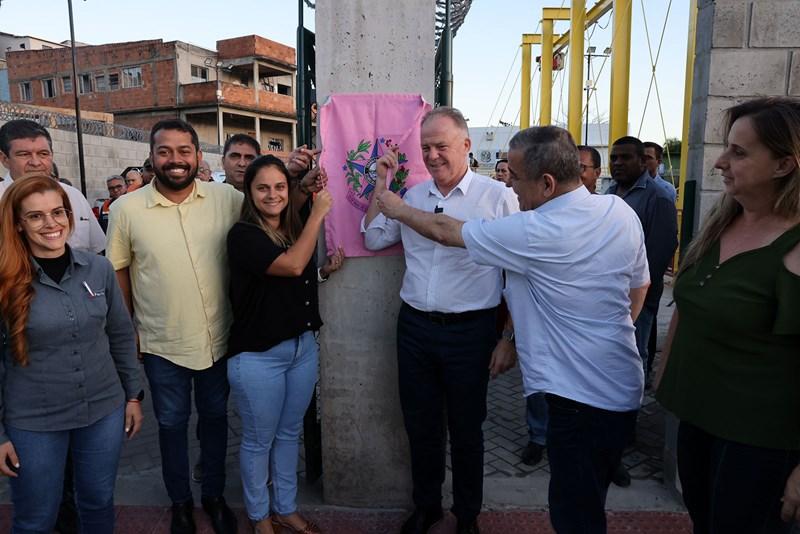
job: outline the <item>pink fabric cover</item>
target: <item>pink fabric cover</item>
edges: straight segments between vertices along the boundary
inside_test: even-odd
[[[420,144],[420,123],[423,115],[432,108],[419,94],[358,93],[360,94],[333,94],[320,111],[320,129],[323,148],[320,161],[328,175],[328,188],[334,199],[334,204],[325,221],[326,242],[329,256],[339,246],[343,246],[347,257],[402,254],[400,244],[378,252],[366,251],[360,229],[360,222],[368,207],[376,178],[376,162],[392,144],[398,144],[400,148],[400,167],[394,176],[387,176],[391,190],[404,195],[408,188],[429,178],[423,162]]]

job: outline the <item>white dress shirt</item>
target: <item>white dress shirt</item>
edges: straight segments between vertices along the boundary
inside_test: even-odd
[[[402,240],[406,265],[400,296],[404,302],[419,310],[458,313],[495,307],[500,303],[502,284],[501,270],[495,267],[475,264],[465,249],[445,246],[423,237],[403,224],[379,214],[365,229],[365,247],[370,250],[381,250]],[[519,212],[518,200],[512,190],[501,183],[468,170],[466,174],[447,196],[442,195],[431,178],[410,188],[403,199],[408,205],[432,213],[438,206],[445,215],[464,221],[477,218],[492,220]]]
[[[61,187],[65,190],[69,198],[75,223],[75,227],[66,242],[73,248],[98,253],[105,249],[105,235],[87,200],[79,190],[69,185],[58,182]],[[0,184],[0,199],[6,190],[14,181],[8,172]]]
[[[463,225],[462,234],[471,258],[478,263],[506,269],[507,275],[504,294],[514,321],[516,340],[526,396],[536,392],[548,392],[605,410],[624,411],[640,408],[643,390],[642,363],[635,344],[634,329],[630,314],[630,290],[648,285],[649,275],[642,227],[634,211],[618,196],[592,195],[582,186],[537,208],[495,221],[473,220]]]

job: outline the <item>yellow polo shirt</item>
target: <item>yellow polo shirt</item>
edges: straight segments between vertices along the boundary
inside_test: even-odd
[[[106,252],[116,271],[129,266],[133,305],[141,352],[161,356],[180,366],[196,370],[205,369],[224,356],[232,317],[228,296],[228,274],[226,240],[228,231],[239,218],[243,195],[229,185],[196,180],[191,194],[179,204],[173,203],[158,192],[152,183],[120,198],[111,205]]]

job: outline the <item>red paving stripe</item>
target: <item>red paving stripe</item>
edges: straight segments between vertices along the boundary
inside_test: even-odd
[[[393,534],[398,532],[406,513],[392,511],[388,512],[335,510],[308,510],[305,515],[316,522],[325,534]],[[608,512],[608,534],[691,534],[691,523],[686,513],[648,512]],[[483,512],[479,519],[482,534],[554,534],[546,512],[514,510]],[[115,533],[120,534],[160,534],[169,532],[170,508],[160,507],[118,506]],[[449,534],[455,531],[455,518],[448,513],[446,518],[432,530],[430,534]],[[0,532],[10,532],[11,505],[0,505]],[[199,534],[211,534],[212,530],[202,511],[198,506],[195,515]],[[238,509],[239,532],[243,534],[252,532],[244,510]]]

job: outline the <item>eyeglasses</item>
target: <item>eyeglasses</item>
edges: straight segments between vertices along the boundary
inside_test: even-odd
[[[48,213],[40,212],[31,212],[19,217],[24,221],[34,230],[36,230],[44,226],[46,223],[48,215],[56,223],[63,226],[68,225],[71,211],[65,208],[57,208]]]

